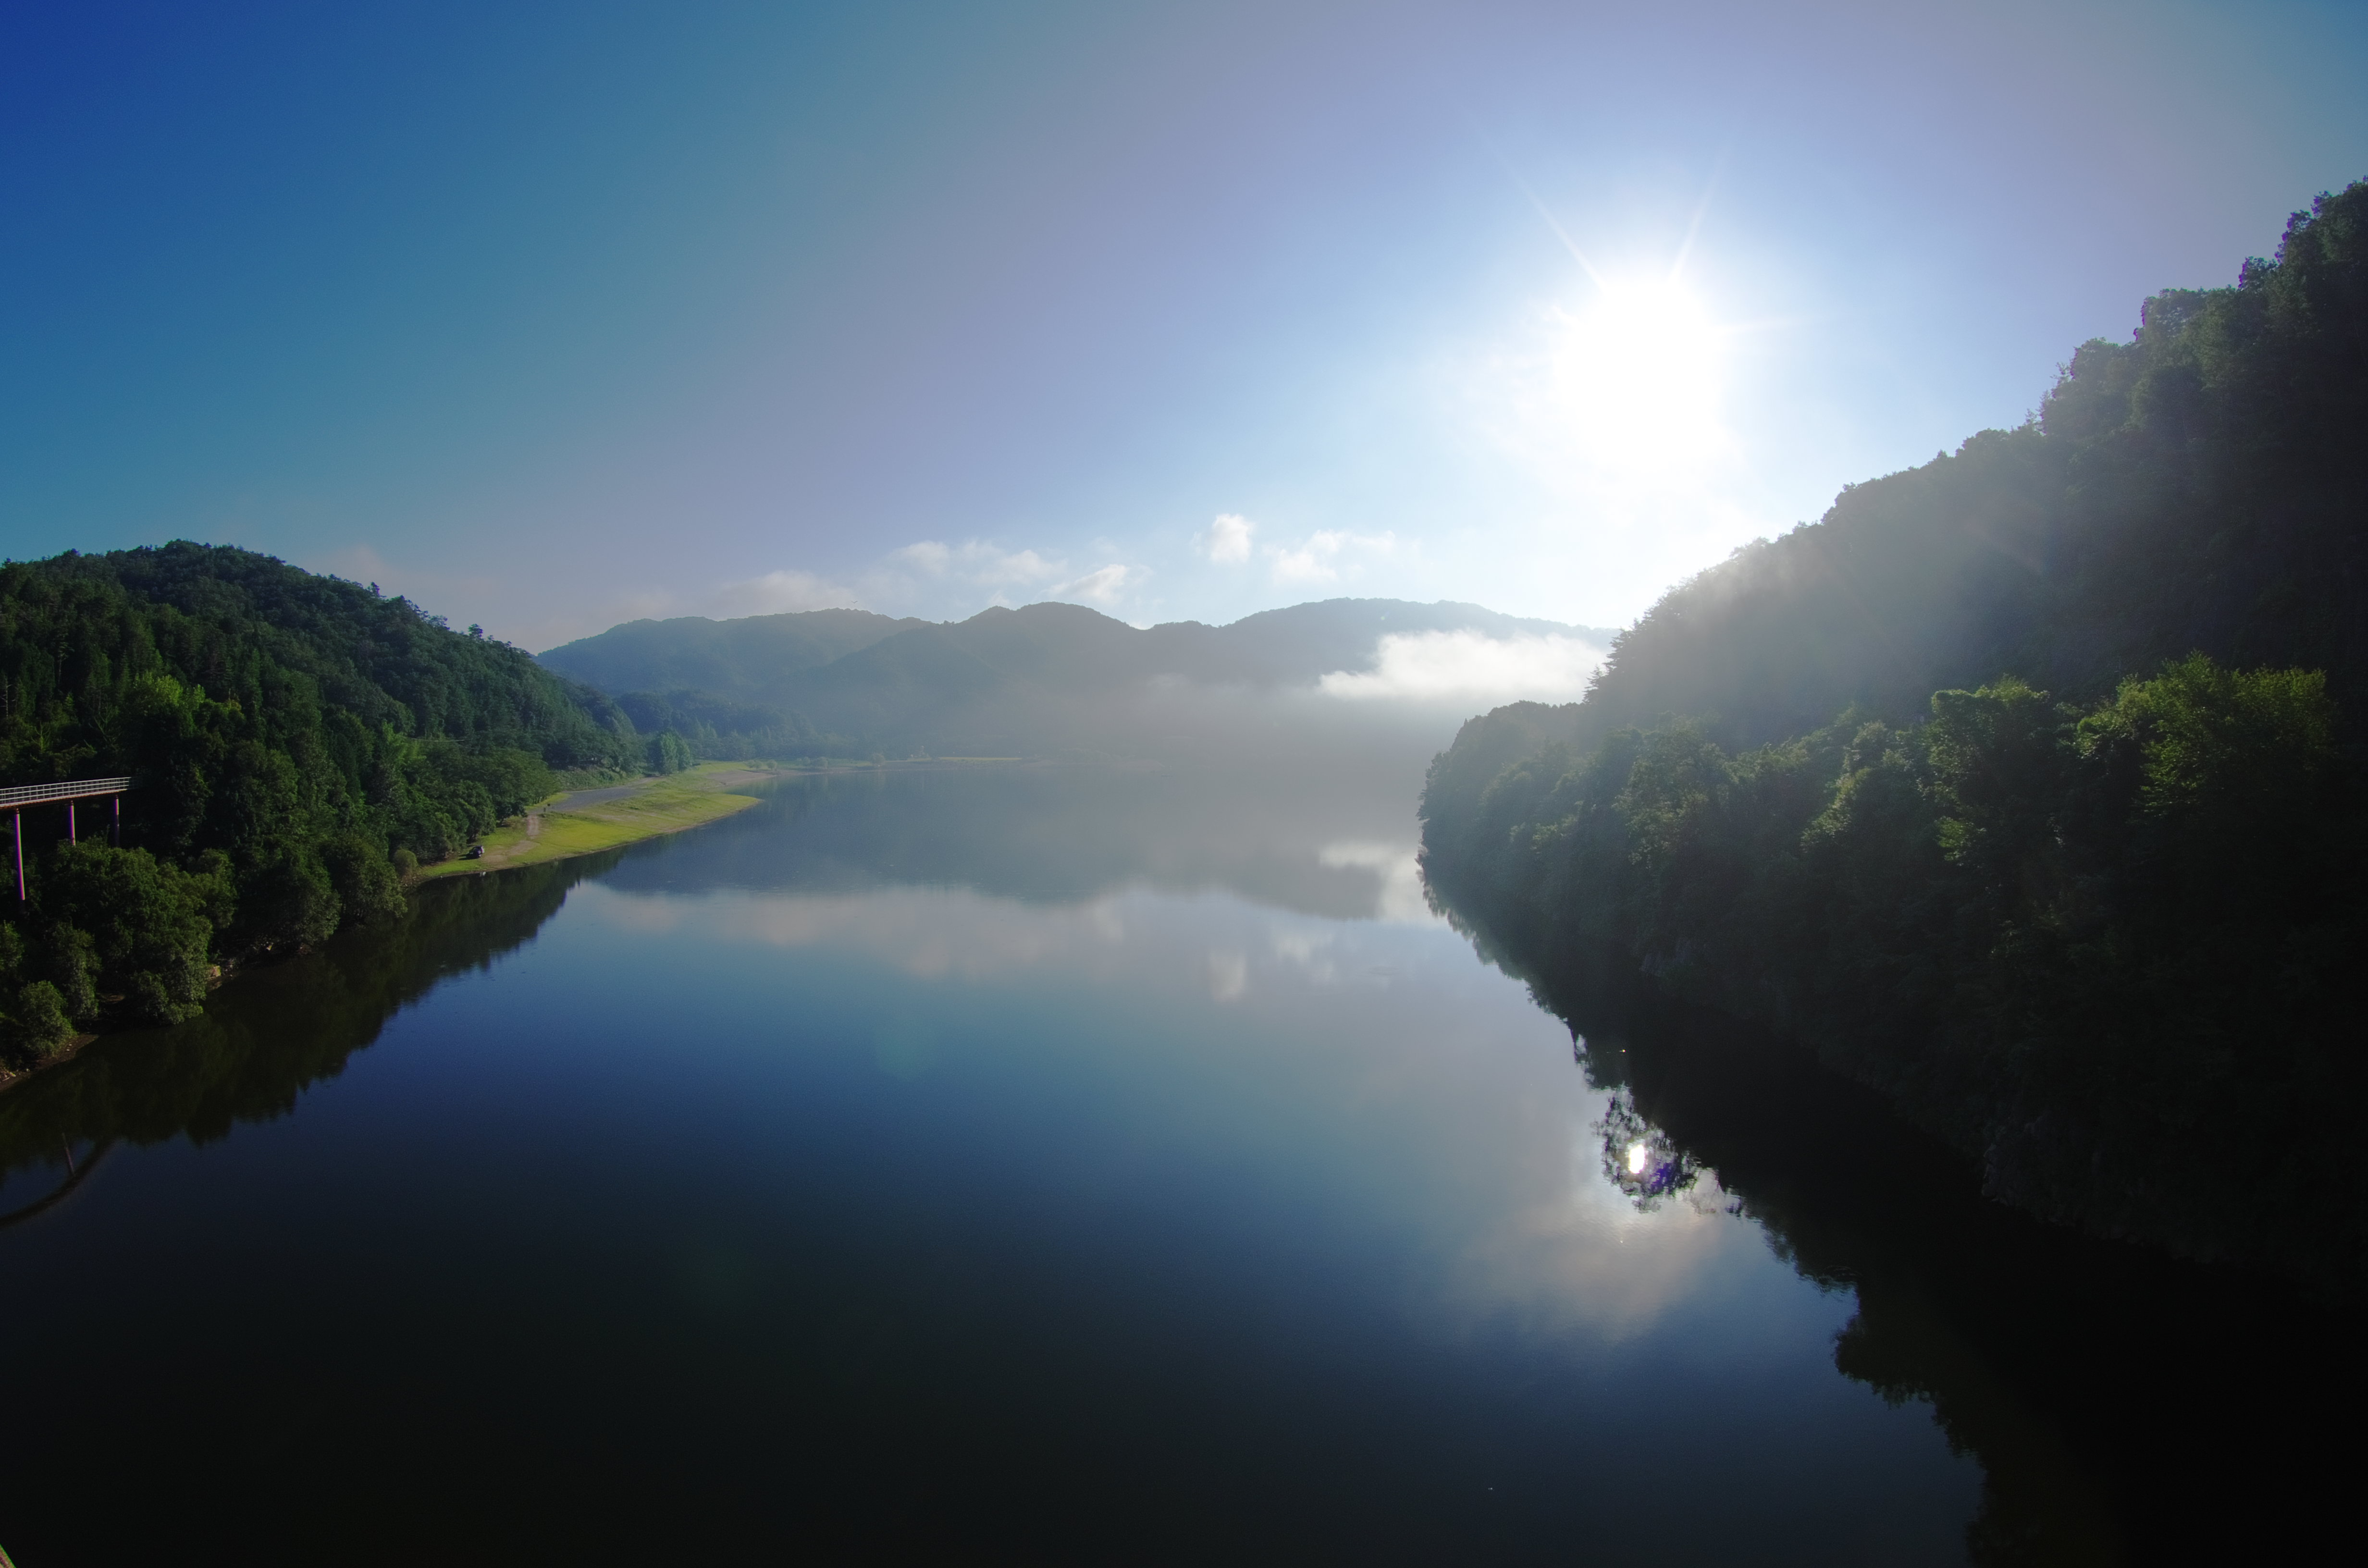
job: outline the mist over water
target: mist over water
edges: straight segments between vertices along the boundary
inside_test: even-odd
[[[2368,408],[2368,6],[1743,6],[1490,5],[230,6],[16,6],[8,13],[0,302],[0,795],[17,798],[0,985],[0,1565],[690,1562],[2133,1564],[2312,1560],[2351,1530],[2368,1280],[2368,1089],[2343,953],[2368,950],[2368,538],[2354,448]]]
[[[111,1039],[0,1100],[1,1209],[65,1198],[0,1230],[1,1323],[46,1354],[14,1371],[0,1488],[9,1551],[40,1564],[155,1559],[196,1529],[245,1561],[517,1561],[598,1548],[740,1555],[988,1547],[1065,1561],[1315,1557],[1960,1562],[1984,1477],[1913,1399],[1897,1405],[1834,1369],[1851,1292],[1802,1275],[1710,1170],[1679,1178],[1622,1092],[1590,1087],[1566,1028],[1425,904],[1413,860],[1420,752],[1405,730],[1315,733],[1298,767],[1256,778],[1231,767],[947,768],[789,778],[744,816],[624,853],[429,889],[403,931],[352,938],[229,988],[182,1029]],[[150,1507],[108,1509],[80,1454],[101,1443],[142,1476]]]

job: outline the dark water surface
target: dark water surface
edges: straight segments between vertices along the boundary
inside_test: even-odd
[[[2100,1360],[2134,1301],[2176,1297],[2165,1324],[2229,1310],[2226,1286],[2038,1233],[1969,1199],[1964,1173],[1842,1093],[1691,1019],[1630,1011],[1575,1046],[1570,1029],[1426,908],[1415,869],[1411,782],[1021,769],[789,780],[741,818],[610,856],[429,889],[406,925],[240,981],[182,1029],[110,1039],[0,1098],[0,1538],[19,1564],[943,1560],[1942,1563],[1989,1561],[2137,1561],[2164,1460],[2117,1471],[2133,1426],[2164,1447],[2222,1440],[2249,1371],[2215,1348],[2163,1369],[2164,1409],[2094,1412],[2063,1370],[2166,1355],[2135,1328]]]

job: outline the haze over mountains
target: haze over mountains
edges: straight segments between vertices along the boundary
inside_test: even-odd
[[[750,755],[924,750],[943,755],[1038,755],[1069,749],[1164,752],[1208,744],[1213,728],[1245,718],[1244,705],[1326,692],[1337,698],[1395,698],[1422,706],[1559,691],[1571,696],[1613,635],[1607,631],[1512,617],[1467,604],[1338,599],[1261,613],[1220,628],[1189,620],[1140,629],[1080,606],[1053,603],[989,609],[961,622],[937,623],[842,608],[718,621],[699,618],[636,621],[543,653],[543,665],[616,697],[642,731],[676,730],[704,753]]]

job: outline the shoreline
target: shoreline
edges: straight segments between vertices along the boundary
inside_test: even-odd
[[[758,761],[700,763],[680,773],[564,792],[499,825],[480,839],[485,853],[474,859],[457,858],[420,868],[404,883],[406,890],[434,881],[574,858],[702,825],[759,803],[757,797],[729,793],[729,786],[792,778],[992,766],[1036,766],[1040,759],[999,756],[957,756],[861,761],[833,759],[819,766]]]
[[[729,792],[729,786],[766,780],[792,771],[736,763],[704,763],[678,774],[647,777],[620,785],[569,791],[537,805],[483,836],[484,854],[474,858],[457,858],[421,868],[406,883],[413,888],[434,881],[571,858],[657,837],[722,819],[759,803],[757,796]]]
[[[62,1065],[76,1057],[87,1047],[104,1037],[103,1032],[78,1031],[51,1055],[25,1067],[12,1069],[0,1067],[0,1094],[5,1094],[48,1069]]]
[[[484,837],[487,852],[477,860],[456,858],[423,868],[404,883],[406,893],[428,881],[577,857],[677,832],[721,819],[759,803],[757,797],[726,792],[726,787],[812,770],[709,763],[673,776],[647,777],[623,785],[563,793]],[[100,1040],[154,1025],[117,1026],[95,1031],[80,1030],[53,1054],[21,1069],[0,1068],[0,1094],[5,1094],[51,1069],[66,1064]],[[242,963],[219,970],[208,988],[210,994],[236,980],[251,965]],[[569,801],[581,794],[598,797],[586,806],[571,808]]]
[[[791,778],[985,765],[1028,765],[1032,759],[1014,757],[941,757],[867,762],[835,760],[819,767],[761,762],[709,762],[674,775],[649,776],[620,785],[562,792],[483,836],[485,853],[475,860],[458,858],[422,868],[404,882],[405,893],[433,881],[573,858],[714,823],[761,802],[757,796],[731,792],[731,786]],[[63,1065],[103,1039],[129,1030],[118,1027],[78,1032],[53,1055],[21,1069],[0,1068],[0,1095],[53,1068]],[[220,969],[209,987],[210,993],[235,981],[251,964],[242,963]]]
[[[760,760],[700,763],[684,772],[564,792],[482,835],[484,853],[474,859],[457,858],[421,868],[404,882],[406,890],[429,881],[575,858],[705,824],[759,803],[757,797],[728,792],[730,786],[792,778],[996,765],[1033,765],[1036,758],[966,756],[826,762],[815,767]]]

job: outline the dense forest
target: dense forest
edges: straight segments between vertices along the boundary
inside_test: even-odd
[[[184,1028],[138,1042],[140,1071],[122,1072],[102,1045],[0,1096],[0,1176],[55,1167],[61,1145],[105,1149],[120,1141],[145,1146],[184,1137],[199,1144],[221,1141],[238,1124],[286,1115],[307,1085],[342,1072],[349,1055],[372,1044],[390,1017],[448,975],[475,967],[525,941],[560,907],[570,886],[615,864],[615,853],[525,868],[499,877],[447,879],[419,889],[406,918],[388,927],[351,930],[321,946],[304,961],[274,966],[222,994]],[[276,1026],[292,1013],[307,1020],[303,1030]]]
[[[2368,513],[2356,446],[2368,423],[2368,184],[2296,213],[2273,260],[2247,261],[2235,287],[2153,297],[2132,342],[2083,344],[2031,423],[1978,436],[1924,467],[1847,490],[1823,520],[1744,551],[1674,591],[1625,634],[1581,704],[1514,706],[1472,721],[1433,767],[1424,801],[1426,870],[1448,911],[1521,969],[1655,988],[1774,1027],[1977,1160],[1989,1194],[2054,1219],[2203,1256],[2265,1259],[2335,1290],[2368,1284],[2368,1180],[2353,1155],[2368,1097],[2346,992],[2368,931],[2368,812],[2362,749],[2368,608],[2362,593]]]
[[[541,669],[524,651],[444,625],[406,600],[239,550],[178,542],[163,548],[0,565],[0,786],[130,775],[120,826],[85,815],[74,843],[62,806],[23,809],[26,900],[17,900],[12,860],[0,941],[0,1002],[9,1058],[34,1061],[101,1016],[172,1022],[196,1012],[214,967],[265,952],[315,944],[343,926],[387,919],[402,910],[401,877],[416,864],[450,857],[496,823],[558,788],[562,772],[640,771],[653,746],[611,701]]]
[[[713,620],[700,616],[631,621],[548,651],[540,656],[548,667],[612,694],[691,691],[739,702],[780,700],[786,697],[785,678],[803,670],[817,668],[904,631],[932,624],[916,619],[896,619],[856,609],[825,609]]]

